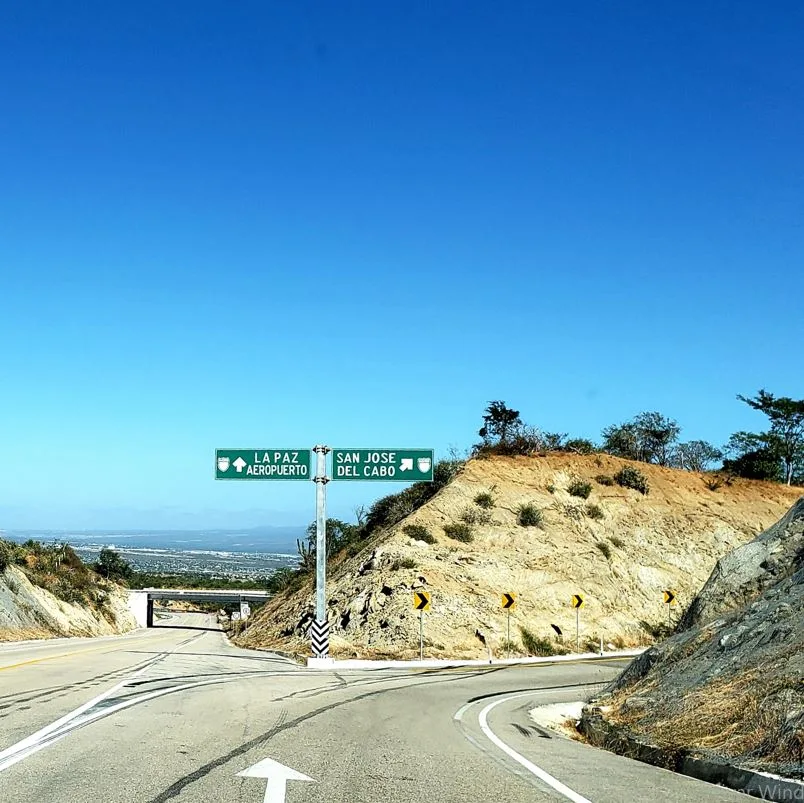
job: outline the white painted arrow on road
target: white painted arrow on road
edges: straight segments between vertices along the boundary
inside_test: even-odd
[[[400,471],[413,470],[414,466],[414,462],[412,458],[403,458],[400,462]]]
[[[241,777],[253,777],[267,779],[267,786],[263,803],[285,803],[286,784],[287,780],[300,781],[313,781],[313,779],[269,758],[267,758],[237,774]]]

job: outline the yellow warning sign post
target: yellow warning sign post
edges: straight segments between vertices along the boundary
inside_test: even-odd
[[[504,592],[501,597],[501,602],[502,608],[507,612],[507,628],[506,653],[508,658],[510,658],[511,647],[510,628],[511,612],[516,609],[516,594],[511,592]]]
[[[430,610],[431,598],[430,593],[425,591],[415,591],[413,594],[413,605],[414,609],[419,611],[420,619],[420,660],[423,660],[423,626],[424,612]]]
[[[580,618],[580,610],[584,605],[584,599],[582,595],[578,594],[574,594],[572,597],[571,604],[576,611],[576,651],[579,651],[579,640]]]
[[[668,626],[668,630],[671,626],[671,606],[675,604],[676,600],[676,594],[671,590],[664,590],[663,593],[664,602],[667,606]]]

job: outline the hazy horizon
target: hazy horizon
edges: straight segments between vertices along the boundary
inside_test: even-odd
[[[200,550],[242,552],[273,552],[283,554],[294,554],[296,550],[296,539],[304,536],[305,527],[260,526],[251,528],[153,529],[115,529],[105,528],[94,530],[47,528],[0,528],[0,536],[14,541],[37,540],[46,542],[51,540],[64,541],[77,547],[93,545],[113,545],[122,549],[139,549]]]

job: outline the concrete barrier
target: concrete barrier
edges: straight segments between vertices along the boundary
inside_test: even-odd
[[[140,591],[129,591],[128,600],[128,607],[135,619],[138,627],[144,628],[148,626],[148,593]]]
[[[323,659],[307,658],[307,668],[324,669],[423,669],[457,667],[502,666],[530,664],[545,664],[612,659],[634,658],[642,653],[642,649],[599,654],[595,653],[575,654],[545,657],[537,657],[510,659],[487,659],[457,660],[446,659],[400,660]]]

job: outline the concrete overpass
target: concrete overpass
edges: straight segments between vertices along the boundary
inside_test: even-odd
[[[264,603],[273,595],[267,591],[226,589],[166,589],[148,588],[129,591],[129,607],[136,617],[138,624],[142,627],[153,627],[153,615],[154,602],[167,600],[192,602],[239,603],[241,607],[241,615],[248,616],[250,603]]]

